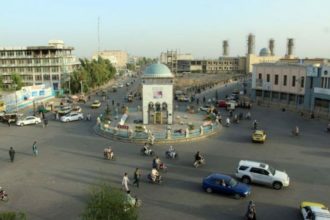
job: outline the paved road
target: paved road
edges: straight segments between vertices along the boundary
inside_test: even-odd
[[[257,119],[270,137],[264,145],[250,143],[251,121],[243,121],[239,124],[223,129],[219,135],[194,143],[182,143],[175,145],[180,155],[180,159],[176,161],[167,161],[164,157],[164,153],[168,146],[155,146],[155,150],[168,165],[170,171],[164,175],[164,185],[153,185],[146,183],[145,177],[150,170],[152,158],[139,156],[140,145],[114,142],[97,136],[92,131],[93,122],[82,121],[64,124],[56,121],[49,121],[49,127],[43,129],[41,126],[13,127],[8,128],[5,124],[0,124],[0,170],[1,174],[0,183],[9,193],[10,199],[9,203],[0,203],[0,210],[18,210],[26,212],[29,218],[37,220],[78,219],[83,209],[90,186],[101,181],[106,181],[119,188],[123,172],[128,172],[132,178],[135,167],[142,168],[144,178],[139,189],[131,187],[132,193],[143,199],[143,205],[140,209],[141,219],[207,219],[241,219],[249,199],[253,199],[257,205],[258,218],[270,220],[285,219],[300,219],[298,208],[300,200],[311,200],[330,204],[330,159],[330,141],[330,134],[324,133],[325,123],[303,119],[293,113],[263,108],[253,108],[252,117]],[[291,178],[291,184],[289,188],[278,191],[266,187],[253,185],[251,198],[238,200],[220,195],[207,194],[201,188],[201,179],[213,172],[234,173],[239,159],[249,159],[268,162],[280,169],[286,170]],[[198,149],[206,156],[207,164],[203,167],[196,169],[192,167],[193,155]],[[103,148],[109,144],[113,146],[118,161],[103,161]],[[9,163],[8,149],[11,145],[17,150],[14,164]],[[37,139],[40,154],[36,159],[32,155],[32,142]],[[291,137],[290,132],[295,125],[299,125],[302,133],[301,137]],[[126,90],[126,86],[110,97],[122,100]],[[229,92],[219,88],[220,97]],[[93,111],[95,117],[102,109]],[[87,106],[83,107],[87,112],[91,111]]]

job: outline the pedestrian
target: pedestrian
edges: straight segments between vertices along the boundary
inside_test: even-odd
[[[112,102],[113,107],[115,103],[113,99]]]
[[[45,117],[44,122],[45,127],[49,126],[48,125],[48,119],[46,118]]]
[[[138,168],[137,167],[134,173],[134,180],[133,185],[134,185],[138,186],[136,187],[139,188],[139,184],[141,175],[140,169]]]
[[[38,142],[34,141],[33,146],[32,144],[33,155],[36,157],[38,154],[38,150],[36,144]]]
[[[11,162],[14,162],[15,152],[16,151],[12,148],[14,147],[10,147],[9,154]]]
[[[56,120],[59,120],[59,113],[57,111],[56,116]]]
[[[127,175],[127,173],[124,173],[123,179],[122,180],[122,184],[123,190],[127,191],[125,192],[129,191],[128,185],[129,181],[129,179]]]
[[[206,99],[204,95],[203,98],[203,103],[205,103]]]
[[[11,127],[10,119],[7,120],[8,127]]]

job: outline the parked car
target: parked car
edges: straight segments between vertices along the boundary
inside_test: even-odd
[[[250,195],[251,191],[251,187],[243,183],[238,182],[233,178],[229,176],[222,174],[218,173],[214,173],[203,179],[202,187],[206,192],[211,193],[213,192],[225,194],[234,196],[235,199],[238,199],[242,197],[246,197]]]
[[[120,88],[124,87],[125,86],[121,83],[119,83],[118,86]]]
[[[19,119],[16,121],[16,125],[21,126],[32,124],[37,124],[41,123],[41,119],[39,117],[31,116],[27,116],[27,117]]]
[[[23,114],[15,113],[4,113],[0,115],[0,121],[7,123],[9,122],[10,123],[15,123],[18,119],[19,118],[22,116],[23,116]]]
[[[63,122],[67,122],[79,120],[83,120],[84,116],[83,117],[83,113],[77,112],[70,112],[70,113],[61,117],[60,120]]]
[[[208,105],[203,105],[205,106],[201,106],[200,109],[201,111],[208,112],[211,110],[212,106]]]
[[[72,112],[79,112],[77,113],[82,112],[82,110],[80,106],[75,106],[72,108]]]
[[[265,163],[258,162],[245,160],[241,160],[236,171],[236,177],[242,180],[242,182],[247,183],[245,184],[253,183],[251,182],[256,183],[268,185],[272,186],[274,189],[278,190],[289,185],[290,182],[289,177],[285,171],[281,171],[277,170]]]
[[[266,135],[265,131],[261,130],[255,130],[252,135],[252,142],[255,142],[264,143],[266,139]]]
[[[91,105],[91,108],[99,108],[101,106],[101,102],[99,100],[95,100]]]
[[[301,203],[300,208],[302,216],[304,220],[330,220],[330,213],[328,208],[322,204],[321,203],[309,202],[304,201],[304,202]]]
[[[190,100],[190,98],[184,95],[180,95],[178,98],[178,101],[181,102],[189,102]]]
[[[84,95],[80,95],[79,98],[78,102],[86,103],[87,101],[87,97]]]

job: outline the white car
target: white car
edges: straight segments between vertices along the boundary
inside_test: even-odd
[[[320,203],[318,203],[305,201],[301,203],[300,208],[302,216],[304,220],[330,220],[330,212],[328,208],[324,205]]]
[[[119,84],[118,85],[119,88],[121,88],[125,86],[121,83]]]
[[[20,119],[16,121],[16,125],[21,126],[32,124],[37,124],[41,123],[41,119],[39,117],[31,116],[27,116],[27,117]]]
[[[289,185],[290,182],[289,177],[286,172],[277,170],[265,163],[256,162],[252,161],[245,160],[241,160],[236,171],[236,177],[242,180],[242,182],[243,182],[247,184],[254,182],[255,183],[263,184],[272,186],[274,189],[278,190]]]
[[[63,122],[67,122],[79,120],[83,120],[84,116],[83,117],[83,113],[77,112],[72,112],[68,114],[61,117],[60,120]]]

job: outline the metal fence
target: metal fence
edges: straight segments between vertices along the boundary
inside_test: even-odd
[[[219,128],[219,124],[214,124],[206,126],[203,126],[203,132],[201,132],[201,128],[190,130],[188,136],[184,133],[180,133],[174,132],[171,131],[170,138],[167,137],[167,131],[165,130],[162,132],[153,132],[154,138],[155,136],[155,141],[172,140],[181,140],[200,137],[207,135],[211,133],[215,130]],[[140,141],[145,140],[147,141],[149,137],[148,133],[144,132],[134,132],[130,133],[131,131],[127,129],[119,129],[114,127],[106,126],[102,123],[99,125],[99,129],[107,134],[114,137],[118,137],[120,138]]]

